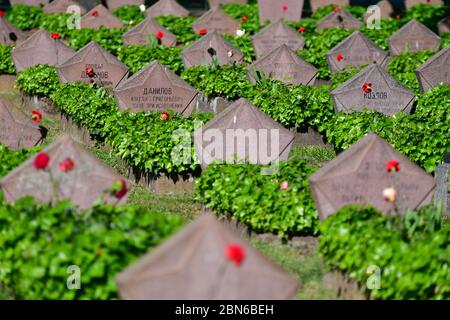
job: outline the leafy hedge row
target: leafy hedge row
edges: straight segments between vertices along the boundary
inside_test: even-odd
[[[311,196],[307,177],[313,173],[314,169],[301,160],[294,158],[281,162],[277,173],[273,175],[262,175],[263,166],[249,164],[209,165],[200,178],[196,179],[196,198],[219,214],[225,214],[246,224],[256,231],[271,232],[276,233],[280,236],[286,236],[298,234],[315,234],[317,230],[317,213]],[[288,190],[280,190],[281,182],[288,182],[289,186]]]
[[[425,207],[415,212],[411,212],[400,218],[388,217],[370,206],[363,207],[349,206],[343,208],[320,224],[320,252],[325,258],[328,266],[342,270],[363,285],[375,277],[373,273],[378,267],[380,271],[380,288],[367,291],[372,298],[383,299],[450,299],[450,272],[449,268],[450,246],[450,224],[442,224],[439,210],[433,207]],[[373,270],[369,269],[374,266]]]
[[[3,74],[15,74],[15,69],[13,61],[11,55],[12,47],[3,45],[0,44],[0,75]]]
[[[156,214],[145,209],[131,206],[94,205],[90,210],[80,211],[68,202],[61,202],[52,207],[45,204],[35,203],[33,199],[26,197],[10,205],[0,202],[0,282],[10,289],[17,299],[117,299],[117,290],[114,277],[135,260],[154,247],[183,224],[181,216]],[[67,288],[67,283],[74,284],[75,272],[67,268],[77,266],[80,272],[80,290]]]

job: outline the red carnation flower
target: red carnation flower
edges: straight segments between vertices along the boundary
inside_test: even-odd
[[[284,5],[280,8],[284,11],[288,11],[288,9],[289,9],[287,5]]]
[[[303,33],[307,30],[303,27],[299,27],[297,30],[302,33]]]
[[[75,162],[70,158],[66,158],[65,160],[59,163],[59,169],[64,172],[68,172],[72,170],[75,164]]]
[[[366,93],[371,93],[372,91],[372,83],[364,83],[362,87],[363,92]]]
[[[158,33],[157,31],[156,38],[160,40],[164,37],[164,32],[160,31]]]
[[[400,171],[400,165],[398,161],[394,160],[391,160],[387,162],[386,167],[387,172],[392,172],[392,170],[396,170],[394,171],[396,172]]]
[[[127,182],[123,179],[120,180],[121,186],[120,190],[119,190],[115,192],[115,197],[119,199],[123,198],[128,191],[126,183]]]
[[[1,11],[0,9],[0,17],[4,17],[5,15],[4,11]]]
[[[53,33],[50,35],[52,39],[60,39],[61,37],[62,36],[58,33]]]
[[[99,16],[99,12],[97,10],[93,10],[95,11],[92,11],[92,16],[97,17]]]
[[[344,59],[342,54],[343,53],[339,52],[336,57],[337,61],[339,62],[343,60]]]
[[[34,167],[39,170],[43,170],[47,168],[49,163],[49,159],[48,155],[44,152],[41,152],[35,157],[34,162]]]
[[[228,244],[226,250],[225,257],[233,263],[239,266],[241,265],[245,258],[245,250],[241,245],[235,244]]]
[[[200,35],[206,35],[207,34],[207,30],[203,28],[199,30],[198,33]]]
[[[160,120],[162,121],[166,121],[170,119],[170,114],[167,112],[162,112],[161,117],[160,115]]]
[[[242,22],[247,22],[248,20],[247,16],[242,16]]]
[[[340,12],[340,8],[338,7],[334,7],[333,10],[333,12],[337,13]]]
[[[31,116],[32,120],[36,123],[39,123],[42,117],[42,115],[39,111],[35,110],[32,110],[32,112]]]
[[[85,73],[91,78],[93,78],[95,75],[94,69],[92,67],[88,67],[85,69]]]

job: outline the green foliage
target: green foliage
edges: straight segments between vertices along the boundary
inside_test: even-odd
[[[255,4],[242,4],[232,3],[230,4],[222,5],[223,11],[233,18],[240,22],[241,22],[241,29],[245,29],[248,34],[252,35],[258,32],[262,28],[259,24],[259,15],[258,6]],[[247,21],[242,20],[243,17],[247,17]]]
[[[436,53],[432,51],[419,51],[417,52],[406,52],[394,57],[389,61],[388,66],[388,71],[391,75],[404,84],[404,85],[417,94],[420,92],[419,84],[416,77],[415,70],[425,63],[429,58]]]
[[[80,211],[68,202],[61,202],[52,207],[45,204],[36,204],[32,198],[24,198],[11,205],[0,204],[0,281],[13,290],[15,296],[20,299],[117,299],[117,290],[115,280],[117,274],[168,236],[182,225],[183,219],[177,215],[170,216],[153,213],[145,209],[129,206],[96,205],[90,210]],[[68,270],[69,266],[79,266],[81,274],[81,290],[71,290],[67,288],[68,277],[75,273]]]
[[[157,46],[153,48],[149,47],[134,45],[122,47],[117,58],[127,65],[132,73],[136,73],[151,61],[157,60],[179,75],[183,69],[182,52],[182,48],[174,47]]]
[[[408,20],[415,19],[419,21],[435,32],[437,33],[437,25],[440,20],[450,15],[450,7],[445,5],[436,5],[422,4],[418,4],[409,9],[406,13],[405,19]]]
[[[32,68],[26,69],[18,74],[16,81],[22,91],[29,95],[45,96],[49,96],[56,88],[59,82],[55,67],[46,65],[39,65]]]
[[[138,5],[125,5],[113,10],[113,14],[119,18],[126,25],[130,26],[134,26],[138,24],[145,19],[145,12],[141,11]]]
[[[0,177],[3,177],[27,159],[36,153],[36,152],[40,151],[41,147],[36,147],[28,149],[12,150],[0,143]]]
[[[0,43],[0,74],[15,74],[15,69],[13,61],[11,56],[11,52],[13,47],[11,46],[1,45]]]
[[[39,27],[43,13],[42,9],[38,7],[34,6],[30,6],[18,4],[13,6],[8,10],[6,14],[6,18],[13,24],[20,29],[25,30],[30,30]]]
[[[449,44],[450,46],[450,32],[447,32],[441,35],[441,49],[442,49],[448,46]]]
[[[79,30],[75,29],[70,31],[67,38],[67,44],[77,51],[90,42],[94,41],[113,54],[117,56],[120,51],[123,47],[122,41],[122,37],[123,31],[117,28],[109,29],[102,27],[99,30],[83,28]]]
[[[389,50],[389,39],[405,22],[404,20],[388,19],[381,19],[380,24],[380,29],[369,29],[366,24],[359,30],[383,50]]]
[[[177,43],[181,44],[185,46],[188,46],[200,38],[200,35],[194,33],[192,28],[192,24],[198,19],[194,17],[180,17],[166,16],[156,17],[156,21],[168,30],[177,36]]]
[[[414,212],[409,212],[403,217],[388,217],[371,207],[346,206],[320,224],[320,252],[326,259],[328,266],[342,270],[362,284],[366,284],[370,274],[367,273],[370,266],[376,266],[380,268],[381,274],[381,289],[368,291],[372,298],[383,299],[450,299],[450,274],[448,270],[448,257],[450,257],[450,227],[440,225],[440,213],[434,207],[426,207]]]
[[[196,181],[196,197],[208,207],[221,214],[229,215],[233,218],[248,225],[253,229],[259,231],[276,233],[280,236],[287,236],[297,234],[316,234],[317,222],[317,213],[311,196],[307,177],[313,173],[313,169],[303,161],[294,158],[288,161],[281,162],[277,174],[267,175],[262,174],[263,166],[247,164],[231,164],[227,165],[213,164],[209,166]],[[286,181],[289,185],[288,190],[280,190],[280,183]]]
[[[362,70],[365,66],[357,67],[350,65],[347,66],[347,67],[339,71],[335,72],[331,74],[332,89],[336,88],[354,76]]]
[[[67,21],[71,15],[69,14],[62,14],[59,13],[55,14],[47,14],[43,15],[41,20],[40,27],[46,30],[50,33],[59,33],[63,39],[69,36],[72,32],[72,30],[68,29],[67,25]]]

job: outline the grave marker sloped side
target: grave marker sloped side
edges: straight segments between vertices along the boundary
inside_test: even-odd
[[[424,92],[442,83],[446,84],[450,84],[450,45],[440,51],[432,57],[416,70],[416,74],[419,84],[421,91]]]

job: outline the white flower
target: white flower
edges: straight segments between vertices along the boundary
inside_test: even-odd
[[[231,57],[229,58],[233,57],[234,54],[233,51],[229,51],[228,53],[228,57]]]
[[[397,191],[392,187],[390,188],[388,188],[384,189],[383,194],[384,200],[391,203],[394,203],[396,199],[397,193]]]
[[[145,4],[141,4],[139,7],[141,12],[145,12],[146,10]]]
[[[244,36],[245,32],[245,30],[242,30],[238,29],[237,31],[236,29],[236,34],[239,38],[240,37]]]

